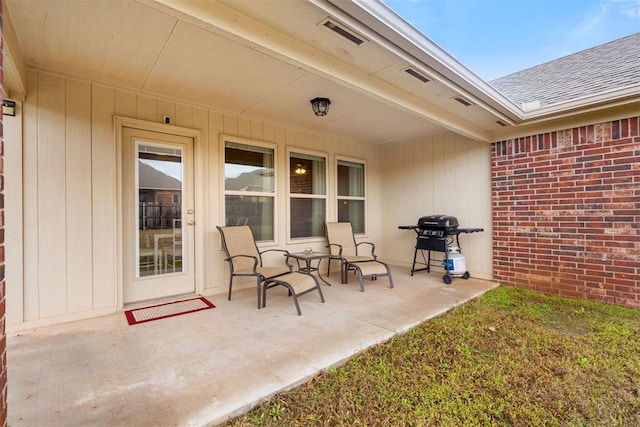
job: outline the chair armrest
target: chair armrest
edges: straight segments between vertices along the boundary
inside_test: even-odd
[[[225,259],[225,261],[228,261],[233,271],[233,259],[238,258],[247,258],[252,259],[254,263],[253,268],[253,272],[257,274],[256,267],[257,269],[258,263],[258,258],[250,255],[236,255],[229,258]]]
[[[283,255],[286,256],[286,260],[285,262],[286,264],[289,268],[291,270],[293,269],[293,265],[289,263],[289,252],[288,250],[278,249],[268,249],[261,252],[260,251],[260,255],[261,255],[268,252],[283,252]],[[261,265],[262,267],[262,262]]]
[[[343,251],[342,245],[333,243],[334,244],[330,243],[326,247],[330,249],[330,255],[333,257],[337,256],[340,257],[342,256],[342,249]],[[338,247],[339,250],[337,255],[333,254],[331,249],[334,246]]]
[[[371,242],[361,242],[356,244],[356,253],[358,253],[358,249],[360,245],[369,245],[371,248],[371,256],[375,259],[377,259],[377,255],[375,253],[375,244]]]

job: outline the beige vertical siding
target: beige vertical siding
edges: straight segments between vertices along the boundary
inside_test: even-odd
[[[92,240],[85,237],[92,235],[92,222],[85,219],[92,217],[92,190],[91,169],[92,165],[91,124],[91,87],[88,83],[68,80],[66,86],[65,136],[65,177],[64,177],[66,205],[66,261],[67,281],[66,285],[67,293],[75,297],[67,299],[69,312],[76,312],[81,311],[92,304],[93,290],[87,283],[91,283],[93,275],[92,262]]]
[[[37,146],[38,134],[37,130],[38,116],[38,75],[34,73],[27,73],[27,86],[31,88],[30,93],[23,105],[23,122],[24,126],[23,139],[23,171],[16,170],[17,173],[22,172],[23,181],[24,235],[23,241],[24,253],[24,262],[22,270],[24,271],[23,307],[17,307],[9,294],[7,298],[7,305],[12,305],[12,310],[7,312],[7,326],[19,321],[39,318],[39,286],[40,272],[37,266],[39,241],[38,218],[38,153]],[[20,140],[13,140],[11,134],[5,133],[5,139],[19,145]],[[18,314],[21,308],[24,310],[22,315]],[[13,266],[7,266],[8,271]],[[16,314],[15,318],[9,317]]]
[[[215,226],[223,223],[220,134],[277,144],[279,158],[277,240],[280,247],[286,247],[286,146],[324,152],[329,155],[329,220],[335,220],[335,178],[333,172],[335,154],[367,161],[368,234],[364,239],[376,242],[380,258],[395,264],[409,266],[412,259],[415,233],[396,229],[398,225],[414,224],[420,216],[439,213],[457,216],[463,227],[485,227],[485,233],[461,237],[469,272],[475,277],[491,279],[491,242],[490,147],[453,134],[442,135],[402,145],[370,146],[326,137],[262,121],[31,70],[28,74],[29,94],[23,106],[23,133],[8,128],[7,140],[19,144],[22,136],[22,157],[23,207],[9,208],[8,216],[19,212],[24,224],[22,235],[8,231],[8,244],[23,249],[22,264],[14,266],[23,276],[22,295],[8,295],[8,326],[13,329],[95,316],[117,310],[120,278],[122,273],[118,244],[118,153],[114,128],[114,115],[159,123],[165,115],[171,116],[174,125],[201,130],[203,144],[196,153],[195,164],[196,184],[201,186],[196,244],[200,251],[202,292],[210,294],[226,291],[228,276]],[[318,240],[311,245],[324,251],[324,242]],[[293,251],[309,244],[302,243],[287,247]],[[19,174],[19,166],[7,173]]]
[[[457,217],[462,227],[483,227],[485,232],[460,236],[460,242],[470,274],[476,278],[492,279],[491,213],[490,162],[490,146],[453,134],[447,134],[428,138],[411,143],[382,146],[381,157],[384,161],[382,185],[382,238],[384,245],[381,249],[382,256],[393,264],[410,266],[413,259],[416,234],[412,231],[398,230],[398,225],[414,225],[422,215],[443,214]]]
[[[85,220],[91,221],[92,233],[90,237],[92,242],[92,262],[93,278],[92,283],[93,299],[92,306],[84,309],[93,310],[103,308],[114,307],[116,300],[114,294],[117,277],[117,263],[115,245],[117,232],[116,221],[116,176],[117,156],[113,131],[113,117],[115,105],[115,90],[93,85],[92,90],[91,134],[92,157],[91,167],[92,197],[92,217]]]
[[[172,116],[174,125],[202,131],[202,146],[196,154],[195,163],[196,184],[201,186],[200,212],[196,212],[197,228],[196,245],[201,254],[203,278],[201,292],[208,294],[225,292],[228,278],[215,225],[223,224],[220,134],[277,143],[280,178],[278,184],[278,245],[284,248],[286,241],[286,146],[304,148],[328,153],[331,171],[336,154],[367,160],[367,200],[369,207],[367,239],[375,240],[382,249],[382,178],[376,148],[317,135],[279,125],[164,99],[147,96],[30,69],[28,73],[29,95],[24,103],[22,136],[16,131],[5,137],[17,145],[22,137],[22,154],[23,206],[12,208],[11,214],[19,213],[24,223],[23,232],[7,233],[15,239],[23,238],[12,246],[22,248],[22,265],[14,266],[24,274],[22,294],[15,297],[8,295],[8,326],[10,330],[95,316],[117,310],[122,271],[119,248],[118,154],[114,124],[114,115],[160,123],[164,115]],[[335,220],[335,180],[330,177],[329,220]],[[324,250],[325,243],[319,240],[311,244],[318,250]],[[20,166],[16,164],[11,173],[20,176]],[[289,245],[292,251],[310,244]]]

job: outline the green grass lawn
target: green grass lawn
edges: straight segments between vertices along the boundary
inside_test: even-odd
[[[228,426],[478,426],[498,425],[521,426],[640,426],[640,311],[581,300],[555,297],[503,286],[489,292],[482,297],[452,310],[384,343],[355,356],[343,366],[325,371],[306,384],[275,396],[244,416],[231,421]]]

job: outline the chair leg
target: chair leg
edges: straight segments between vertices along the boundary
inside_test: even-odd
[[[393,288],[394,288],[393,280],[392,277],[391,273],[390,268],[389,266],[385,264],[385,265],[387,272],[387,277],[389,281],[390,286],[388,287]]]
[[[348,279],[347,276],[348,265],[343,261],[341,261],[341,282],[342,284],[346,284]]]
[[[301,312],[297,298],[295,294],[296,293],[292,293],[292,297],[297,311],[298,316],[301,316]]]
[[[264,308],[266,305],[266,301],[267,293],[266,293],[268,286],[270,282],[269,281],[265,281],[262,286],[262,307]]]
[[[259,276],[257,279],[257,308],[260,309],[261,307],[261,279]]]
[[[232,287],[233,279],[233,275],[230,275],[229,283],[228,300],[229,302],[231,299]]]
[[[309,274],[305,275],[309,277],[315,282],[315,286],[300,293],[296,294],[294,289],[292,285],[284,280],[284,278],[265,281],[263,285],[262,303],[262,307],[266,307],[266,292],[268,288],[274,287],[278,285],[286,287],[288,290],[288,295],[293,299],[294,303],[298,316],[301,316],[301,311],[300,306],[297,297],[317,290],[320,297],[321,303],[325,303],[325,299],[320,285],[318,280],[313,276]]]
[[[363,292],[364,292],[364,285],[363,281],[362,272],[358,269],[357,268],[359,281],[360,287],[360,291]]]
[[[294,302],[297,313],[300,317],[301,312],[297,298],[293,288],[287,282],[279,281],[266,281],[263,286],[262,301],[262,307],[266,306],[267,289],[274,286],[278,285],[286,287],[288,291],[288,296],[292,297]],[[322,300],[323,298],[321,293]]]

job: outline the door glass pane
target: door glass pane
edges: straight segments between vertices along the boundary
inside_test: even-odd
[[[136,236],[137,260],[136,277],[142,277],[183,271],[182,237],[183,233],[183,148],[138,142],[136,146],[136,174],[138,231]]]

